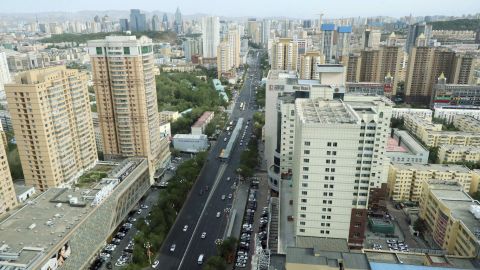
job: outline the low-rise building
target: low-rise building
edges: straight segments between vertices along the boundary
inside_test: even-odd
[[[171,126],[170,122],[160,122],[160,136],[169,140],[171,139]]]
[[[208,138],[206,135],[202,134],[198,135],[190,134],[176,134],[173,138],[173,143],[174,149],[183,152],[195,153],[207,150],[209,146],[208,142]]]
[[[112,168],[107,177],[92,185],[88,189],[80,188],[51,188],[44,192],[0,223],[2,245],[0,249],[0,269],[22,269],[29,270],[61,268],[67,270],[87,269],[105,244],[117,230],[150,187],[149,167],[145,158],[128,158]]]
[[[448,163],[469,162],[473,162],[475,163],[480,161],[480,147],[469,146],[447,145],[440,145],[438,152],[438,163]]]
[[[471,132],[480,132],[480,120],[468,115],[455,115],[453,119],[453,125],[457,128],[462,131]]]
[[[387,141],[386,156],[389,157],[392,162],[399,163],[412,163],[427,164],[429,156],[429,151],[413,137],[406,131],[397,129],[392,129],[389,137]]]
[[[191,127],[191,134],[195,135],[199,135],[204,134],[206,126],[208,125],[213,118],[214,116],[214,112],[210,111],[207,111],[203,113]]]
[[[453,107],[448,106],[448,107],[435,108],[434,113],[434,118],[436,118],[444,120],[448,123],[452,123],[455,116],[458,115],[466,115],[471,116],[476,119],[480,119],[480,107],[475,106],[471,106]]]
[[[478,256],[480,249],[480,244],[479,240],[480,234],[479,230],[480,226],[480,203],[469,196],[462,186],[455,183],[440,181],[424,181],[422,184],[422,192],[420,200],[420,217],[425,221],[427,228],[426,232],[430,234],[436,244],[446,251],[448,255],[469,256]]]
[[[161,123],[164,122],[173,122],[177,120],[180,116],[179,112],[177,111],[163,111],[159,112],[159,119]]]
[[[423,109],[403,108],[393,108],[392,113],[392,118],[400,119],[404,117],[405,115],[409,115],[425,119],[432,119],[433,111],[430,109]]]
[[[419,201],[421,194],[423,181],[433,180],[441,180],[460,184],[466,192],[470,191],[472,179],[472,175],[470,171],[467,167],[460,165],[432,164],[404,164],[392,163],[390,166],[387,185],[388,195],[395,201]]]
[[[14,184],[14,187],[17,199],[19,203],[23,203],[25,202],[35,194],[35,188],[32,186],[28,186],[16,184]]]
[[[404,118],[404,123],[406,128],[419,139],[428,147],[437,147],[446,144],[464,146],[480,146],[480,134],[476,132],[454,131],[442,131],[442,124],[435,124],[428,120],[423,119],[406,115]]]

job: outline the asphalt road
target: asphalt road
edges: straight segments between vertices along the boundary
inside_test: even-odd
[[[199,178],[192,189],[175,223],[165,241],[157,258],[160,262],[159,266],[162,270],[185,269],[192,270],[201,268],[197,261],[200,254],[205,254],[205,262],[210,257],[216,255],[216,247],[215,240],[222,237],[227,226],[227,214],[224,209],[231,207],[232,200],[227,198],[229,193],[234,194],[232,187],[235,177],[235,172],[239,165],[240,153],[246,147],[239,145],[240,138],[238,139],[235,147],[232,151],[231,158],[228,162],[222,162],[217,158],[227,143],[223,141],[226,135],[223,131],[209,153],[208,158]],[[241,132],[242,134],[247,120],[252,118],[254,112],[251,101],[254,96],[253,80],[259,81],[261,77],[261,72],[258,68],[259,59],[257,53],[247,59],[249,67],[243,88],[240,92],[230,119],[235,120],[240,117],[244,117],[244,125]],[[244,139],[247,141],[251,134],[251,124]],[[208,185],[208,191],[200,195],[200,190],[204,188]],[[245,110],[240,110],[241,101],[246,103]],[[177,244],[174,252],[169,251],[172,244]],[[203,232],[207,233],[205,240],[200,237]],[[188,224],[188,230],[184,233],[183,228]],[[226,195],[227,199],[221,200],[222,195]],[[221,217],[216,217],[217,212],[221,212]],[[225,179],[231,177],[230,182]],[[249,74],[254,74],[252,79]]]

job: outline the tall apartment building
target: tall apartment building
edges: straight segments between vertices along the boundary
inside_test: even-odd
[[[293,39],[289,38],[281,38],[272,44],[271,53],[271,69],[278,70],[283,70],[296,71],[297,69],[298,45]]]
[[[9,167],[7,157],[5,144],[6,145],[7,143],[4,136],[0,136],[0,217],[18,204]],[[3,129],[0,123],[0,133],[4,134],[3,133]]]
[[[378,48],[380,44],[381,37],[381,33],[380,30],[374,29],[366,29],[363,34],[362,37],[362,47],[365,49],[369,48],[372,49],[378,49]]]
[[[96,95],[98,116],[102,135],[105,159],[110,159],[121,157],[141,156],[148,159],[152,174],[155,169],[164,166],[169,158],[168,143],[162,141],[160,137],[159,119],[154,71],[153,43],[151,39],[144,37],[138,39],[134,36],[108,36],[103,40],[93,40],[88,42],[88,48],[91,59],[94,86]]]
[[[224,41],[225,42],[221,42],[217,48],[217,75],[219,79],[221,78],[223,74],[231,70],[233,66],[233,60],[231,57],[231,50],[232,50],[230,45],[228,42]]]
[[[203,46],[203,58],[212,58],[216,57],[217,49],[220,42],[220,27],[219,18],[214,16],[208,16],[202,18],[201,23],[202,36]]]
[[[238,26],[236,27],[232,27],[228,30],[227,39],[230,49],[229,54],[232,62],[232,66],[236,68],[238,68],[239,67],[241,63],[240,58],[241,40],[240,33]]]
[[[12,84],[7,84],[5,88],[8,102],[26,185],[33,186],[38,190],[43,191],[53,187],[62,187],[74,183],[82,173],[95,165],[97,161],[97,155],[87,85],[88,77],[86,73],[67,69],[63,66],[32,70],[18,74]]]
[[[456,53],[453,61],[453,65],[451,68],[450,78],[451,77],[450,83],[455,84],[461,84],[463,85],[468,84],[472,85],[475,84],[475,78],[474,74],[475,74],[474,68],[479,62],[479,58],[472,53]]]
[[[362,59],[361,54],[356,53],[358,54],[351,53],[348,57],[346,73],[346,82],[360,82],[360,78],[361,64]]]
[[[460,165],[432,164],[415,164],[409,163],[405,164],[395,163],[391,163],[389,170],[387,188],[389,196],[395,201],[410,201],[419,202],[421,195],[423,181],[427,181],[432,179],[446,181],[460,184],[466,192],[469,192],[472,180],[472,175],[470,171],[467,167]]]
[[[295,134],[293,170],[293,200],[295,220],[295,235],[307,237],[338,238],[348,239],[349,245],[353,247],[361,247],[363,243],[370,192],[381,187],[387,181],[388,165],[389,161],[384,152],[388,135],[392,104],[389,100],[383,97],[351,97],[352,100],[297,99],[295,103]]]
[[[324,64],[324,56],[318,51],[310,51],[300,56],[299,76],[300,79],[319,79],[319,74],[316,70],[316,66],[319,64]]]
[[[192,38],[188,38],[182,42],[184,53],[185,59],[188,63],[192,61],[192,56],[195,55],[202,55],[203,53],[203,43],[201,38],[198,38],[194,37]]]
[[[345,63],[350,51],[350,39],[352,30],[352,26],[339,26],[337,29],[337,34],[336,47],[335,58],[337,62]]]
[[[471,198],[463,188],[462,186],[440,181],[424,181],[419,206],[419,216],[425,221],[427,228],[425,231],[432,237],[434,242],[449,255],[453,255],[469,257],[477,257],[480,249],[480,238],[478,228],[480,228],[480,223],[478,217],[480,210],[480,205],[478,201]]]
[[[409,25],[408,33],[407,38],[405,45],[405,50],[408,54],[409,53],[415,45],[418,38],[418,37],[422,36],[425,38],[426,44],[427,45],[429,45],[432,35],[432,25],[428,25],[424,23],[419,23],[421,24],[417,24]]]
[[[360,82],[377,82],[378,78],[380,77],[379,74],[380,50],[367,49],[361,51],[361,55],[360,72],[359,78]]]

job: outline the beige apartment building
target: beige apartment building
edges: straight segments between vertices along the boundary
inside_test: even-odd
[[[297,70],[298,44],[291,38],[281,38],[273,42],[271,50],[271,70],[280,70],[295,71]]]
[[[300,56],[299,79],[315,80],[313,79],[318,80],[320,76],[319,77],[319,72],[316,71],[317,64],[324,64],[324,57],[322,53],[318,51],[309,51]]]
[[[395,163],[391,163],[390,166],[388,176],[387,188],[389,196],[395,201],[419,201],[421,194],[423,181],[433,180],[440,180],[460,184],[466,192],[470,192],[472,180],[472,175],[470,171],[467,167],[460,165],[430,164],[413,164],[409,163],[405,164]]]
[[[17,200],[16,195],[13,184],[7,158],[6,149],[4,146],[7,142],[5,136],[0,136],[0,217],[7,212],[17,205]],[[0,133],[4,134],[2,127],[0,122]]]
[[[102,133],[105,158],[111,159],[136,156],[145,157],[149,160],[151,175],[155,169],[164,166],[169,159],[168,142],[164,142],[160,137],[159,119],[154,71],[153,43],[151,39],[144,37],[138,39],[134,36],[108,36],[102,40],[93,40],[88,42],[88,48],[91,59],[94,86],[96,95],[99,122]]]
[[[427,231],[432,237],[434,242],[444,250],[449,255],[453,255],[469,257],[477,257],[480,249],[478,228],[480,228],[480,220],[477,218],[480,214],[480,203],[469,196],[462,186],[451,182],[437,181],[424,181],[422,184],[422,193],[420,199],[420,210],[419,215],[426,223],[427,227]]]
[[[44,191],[49,188],[66,186],[75,182],[82,173],[95,165],[97,161],[97,154],[87,86],[87,73],[68,69],[64,65],[48,68],[32,70],[18,74],[13,83],[5,86],[8,102],[26,185],[34,186],[37,190]]]
[[[161,111],[160,113],[159,111],[160,122],[173,122],[177,120],[180,116],[180,113],[177,111]]]
[[[220,79],[224,73],[225,73],[231,70],[233,65],[232,64],[232,60],[230,52],[231,50],[229,43],[225,41],[222,41],[217,48],[217,77]]]
[[[457,128],[462,131],[471,132],[480,132],[480,120],[468,115],[455,115],[453,118],[453,125]]]
[[[409,115],[405,115],[404,118],[405,127],[418,138],[428,147],[437,147],[445,144],[449,145],[468,146],[480,146],[480,134],[477,132],[455,131],[442,131],[442,124],[434,124],[430,121],[426,119],[416,118]]]
[[[473,162],[475,163],[480,161],[480,147],[467,146],[449,145],[440,145],[438,152],[438,163],[446,163],[469,162]]]

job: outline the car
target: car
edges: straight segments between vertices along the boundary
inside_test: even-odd
[[[159,261],[157,260],[156,259],[152,265],[152,268],[157,268],[159,264]]]
[[[218,218],[221,216],[221,212],[217,212],[216,215],[217,219]]]
[[[242,144],[244,143],[240,142],[240,146],[244,145]]]
[[[186,225],[183,227],[183,231],[186,232],[188,229],[188,225]]]
[[[231,193],[229,194],[228,195],[228,199],[232,199],[233,195]]]
[[[221,198],[221,200],[225,200],[226,196],[224,195],[222,195]]]
[[[137,214],[141,214],[142,213],[142,209],[138,209]]]
[[[201,235],[201,239],[205,239],[206,237],[206,232],[203,232]]]
[[[172,244],[170,248],[170,251],[173,252],[175,251],[176,245],[177,244]]]
[[[231,177],[227,177],[226,180],[229,181],[231,180]]]
[[[224,142],[228,141],[227,140],[227,138],[224,138]]]

